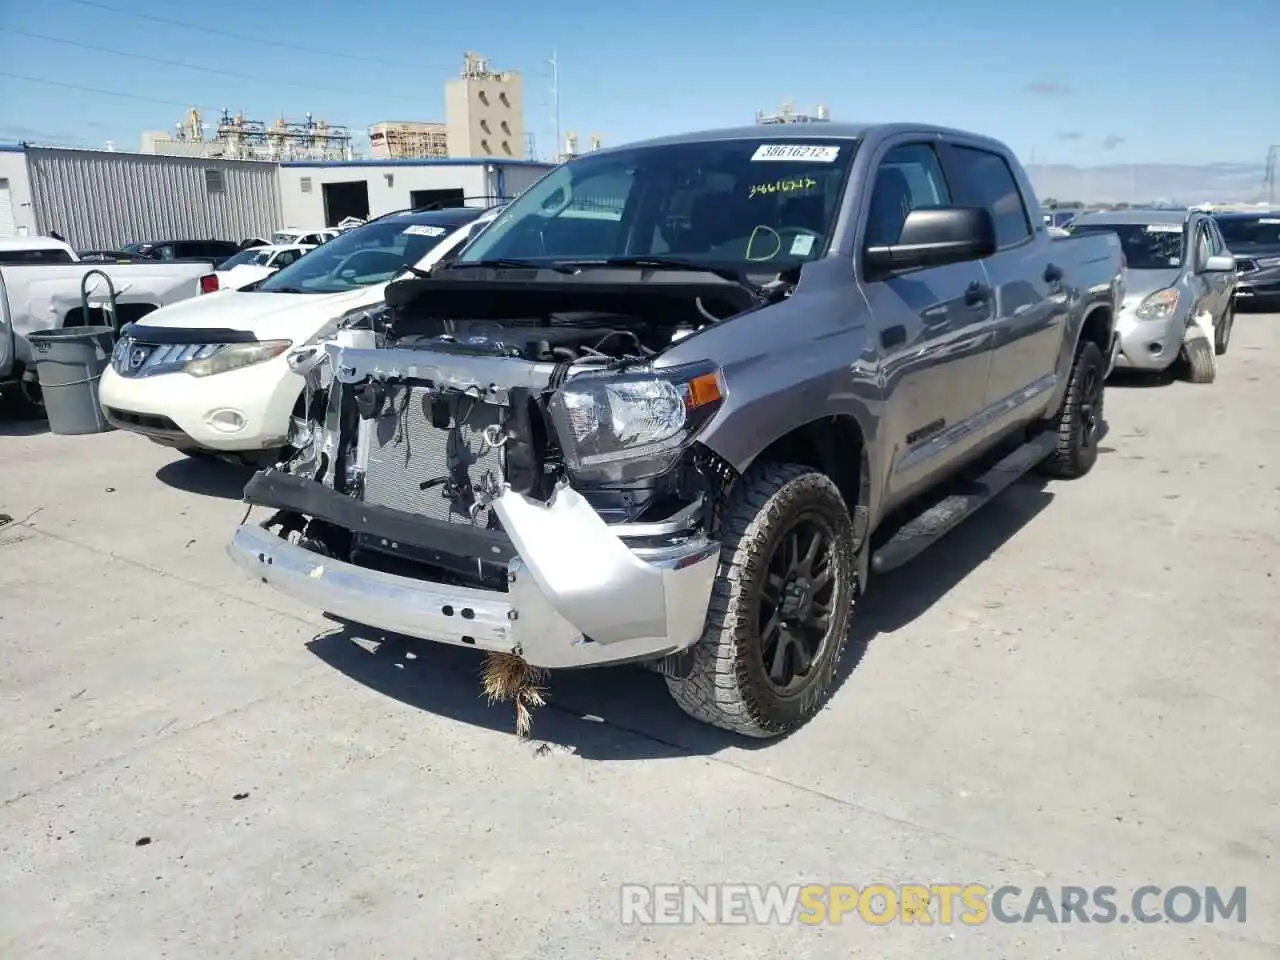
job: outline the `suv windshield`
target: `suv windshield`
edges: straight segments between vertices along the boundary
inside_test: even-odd
[[[1068,229],[1072,235],[1091,233],[1112,232],[1118,235],[1129,270],[1166,270],[1182,267],[1185,249],[1184,226],[1178,223],[1126,224],[1111,224],[1092,222],[1086,224],[1072,224]]]
[[[1220,217],[1215,220],[1227,246],[1280,246],[1280,213],[1254,218]]]
[[[676,143],[616,150],[577,158],[549,173],[519,197],[455,259],[455,265],[501,259],[548,263],[619,258],[665,258],[750,273],[776,273],[825,254],[857,142],[816,137],[802,141],[758,136],[751,139]]]
[[[325,294],[342,292],[390,280],[408,266],[416,263],[457,227],[440,217],[427,214],[404,214],[376,221],[343,233],[282,269],[256,289],[261,292]]]

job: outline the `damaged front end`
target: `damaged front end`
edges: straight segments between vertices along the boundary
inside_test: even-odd
[[[516,657],[536,668],[563,668],[661,660],[691,648],[702,632],[720,553],[712,521],[732,473],[695,439],[721,408],[727,387],[714,363],[664,367],[654,361],[683,328],[694,329],[724,283],[699,292],[697,314],[671,309],[670,289],[646,311],[616,309],[646,299],[642,290],[568,281],[537,284],[424,279],[399,282],[388,289],[388,308],[291,360],[307,381],[306,414],[295,420],[289,460],[255,475],[244,491],[248,502],[276,510],[265,523],[241,525],[229,550],[250,574],[336,617],[392,632]],[[730,295],[722,314],[751,305]]]

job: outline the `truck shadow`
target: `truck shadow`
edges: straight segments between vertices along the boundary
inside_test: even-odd
[[[698,723],[681,712],[667,694],[662,676],[643,668],[629,666],[595,670],[553,672],[548,683],[547,704],[533,713],[533,749],[568,750],[582,758],[600,761],[671,758],[714,754],[728,748],[753,749],[775,745],[781,742],[751,740]],[[855,672],[872,640],[893,641],[889,635],[912,623],[1040,512],[1052,498],[1039,481],[1023,479],[982,510],[980,519],[964,523],[909,566],[876,579],[861,601],[832,696],[857,696]],[[405,704],[465,724],[514,734],[514,708],[510,703],[488,705],[481,690],[480,673],[485,659],[477,651],[411,640],[344,623],[338,629],[317,636],[307,644],[311,652],[333,668],[375,691]]]
[[[242,499],[245,486],[254,473],[253,468],[211,458],[181,456],[160,468],[155,473],[155,478],[169,487],[185,492],[208,497],[236,500]]]

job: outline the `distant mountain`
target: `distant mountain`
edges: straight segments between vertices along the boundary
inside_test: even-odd
[[[1040,198],[1052,197],[1059,201],[1144,203],[1161,200],[1179,203],[1225,202],[1248,203],[1267,200],[1263,164],[1235,163],[1215,163],[1202,165],[1148,164],[1085,167],[1053,164],[1028,164],[1028,172]]]

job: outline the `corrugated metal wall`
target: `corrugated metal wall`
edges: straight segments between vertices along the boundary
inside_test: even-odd
[[[27,148],[32,198],[38,233],[56,232],[79,249],[117,249],[128,242],[167,239],[217,239],[235,242],[251,236],[267,236],[281,225],[281,204],[276,164],[268,162],[213,160],[90,151]]]

